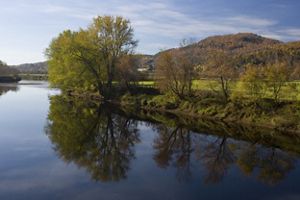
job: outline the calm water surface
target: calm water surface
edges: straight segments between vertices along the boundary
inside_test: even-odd
[[[18,85],[0,85],[0,92],[0,199],[151,199],[276,199],[300,199],[300,175],[299,152],[295,146],[285,149],[280,149],[279,145],[266,145],[265,142],[234,139],[234,130],[230,133],[196,132],[173,122],[159,123],[142,120],[104,106],[85,102],[78,102],[60,97],[58,91],[49,89],[46,82],[22,82]]]

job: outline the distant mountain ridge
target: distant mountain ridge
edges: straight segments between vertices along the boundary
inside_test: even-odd
[[[289,60],[291,66],[300,66],[300,41],[290,42],[285,43],[281,41],[264,37],[256,34],[250,33],[239,33],[237,34],[232,34],[219,36],[215,36],[209,37],[196,43],[188,45],[184,47],[176,48],[181,52],[188,56],[192,61],[194,65],[199,66],[203,68],[212,67],[211,64],[214,59],[215,59],[217,54],[219,53],[227,55],[230,59],[230,66],[239,68],[241,73],[247,65],[256,66],[264,66],[278,61]],[[169,52],[176,49],[170,49]]]
[[[18,65],[13,65],[9,67],[11,67],[18,70],[20,74],[47,74],[48,70],[47,61],[44,62],[30,63],[29,63]]]
[[[212,56],[216,51],[228,53],[233,60],[232,64],[241,68],[249,64],[256,65],[262,65],[275,60],[276,59],[285,57],[290,59],[295,63],[300,63],[300,41],[291,42],[285,43],[281,41],[265,37],[251,33],[236,33],[238,34],[233,34],[214,36],[209,37],[195,43],[182,47],[170,49],[158,53],[154,55],[146,55],[140,54],[136,55],[138,62],[138,71],[153,71],[157,57],[162,53],[168,51],[172,51],[176,49],[191,57],[195,65],[206,65],[213,59]],[[42,73],[47,73],[47,62],[38,62],[40,63],[24,64],[15,66],[11,66],[20,71],[20,73],[30,73],[37,74]]]
[[[220,49],[233,52],[240,51],[256,50],[272,45],[282,44],[283,42],[277,40],[264,37],[251,33],[239,33],[237,34],[233,34],[216,36],[212,36],[200,41],[196,43],[196,47],[203,49],[211,48]]]

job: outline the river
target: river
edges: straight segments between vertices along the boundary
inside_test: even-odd
[[[102,105],[95,103],[64,98],[59,95],[59,90],[49,89],[47,82],[24,81],[17,85],[9,84],[0,86],[0,199],[115,199],[130,200],[141,199],[145,200],[160,199],[168,200],[185,199],[189,200],[198,199],[276,199],[300,199],[300,167],[299,138],[290,140],[280,136],[273,139],[275,133],[266,131],[257,136],[258,132],[253,133],[253,128],[235,128],[217,129],[218,124],[201,122],[201,126],[196,127],[190,120],[179,120],[172,116],[119,109],[114,106]]]

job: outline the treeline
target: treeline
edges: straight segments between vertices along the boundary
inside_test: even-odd
[[[7,64],[0,60],[0,76],[7,76],[16,75],[18,72],[19,71],[15,69],[8,66]]]
[[[193,55],[189,54],[178,49],[162,53],[157,60],[156,69],[156,82],[161,91],[165,93],[171,93],[181,99],[188,99],[197,96],[198,92],[193,85],[198,83],[195,80],[203,79],[214,80],[213,84],[206,88],[201,88],[202,90],[209,91],[216,93],[221,93],[225,103],[233,98],[244,97],[256,100],[269,96],[277,103],[281,97],[285,95],[283,90],[284,88],[297,95],[299,87],[295,81],[299,80],[300,70],[300,64],[299,60],[292,60],[290,56],[279,56],[275,50],[271,55],[273,59],[268,60],[268,62],[258,64],[249,61],[242,67],[235,63],[236,61],[229,52],[219,50],[211,51],[209,61],[204,64],[197,65],[193,64]]]
[[[164,51],[156,55],[154,60],[155,64],[154,83],[162,94],[170,94],[179,99],[184,100],[194,99],[201,96],[201,91],[221,94],[222,98],[225,103],[237,98],[246,98],[254,100],[270,97],[277,103],[283,94],[283,88],[288,88],[295,94],[298,88],[294,81],[299,79],[300,63],[299,43],[284,44],[279,41],[265,38],[252,34],[238,34],[224,36],[210,37],[198,43],[182,42],[180,48]],[[137,69],[138,63],[141,56],[133,54],[138,42],[134,38],[134,32],[129,20],[120,17],[106,16],[97,16],[87,28],[76,31],[66,30],[53,40],[46,52],[49,60],[49,80],[52,86],[57,87],[65,91],[82,91],[97,92],[107,101],[118,93],[117,87],[129,92],[138,85],[137,83],[145,78]],[[196,81],[203,78],[215,81],[209,87],[195,88]]]

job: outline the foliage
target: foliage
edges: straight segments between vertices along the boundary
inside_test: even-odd
[[[49,80],[53,86],[63,89],[75,89],[96,90],[106,98],[110,98],[112,87],[112,83],[115,77],[116,71],[116,66],[120,57],[131,53],[138,42],[133,39],[133,31],[129,21],[121,17],[103,16],[97,16],[92,23],[87,29],[81,29],[78,31],[65,31],[52,41],[46,52],[49,59]]]
[[[266,83],[264,79],[263,70],[260,68],[252,66],[248,66],[246,70],[240,79],[241,83],[241,88],[243,89],[243,93],[247,95],[246,96],[251,98],[252,99],[257,100],[265,96],[266,84],[265,86]]]
[[[19,72],[17,70],[8,66],[7,65],[7,64],[0,60],[0,76],[3,75],[1,76],[5,75],[3,76],[11,75],[15,75]]]
[[[272,96],[275,102],[278,102],[282,91],[283,86],[285,86],[290,79],[291,72],[287,64],[288,63],[277,63],[275,64],[266,66],[264,71],[267,87],[271,89]]]

